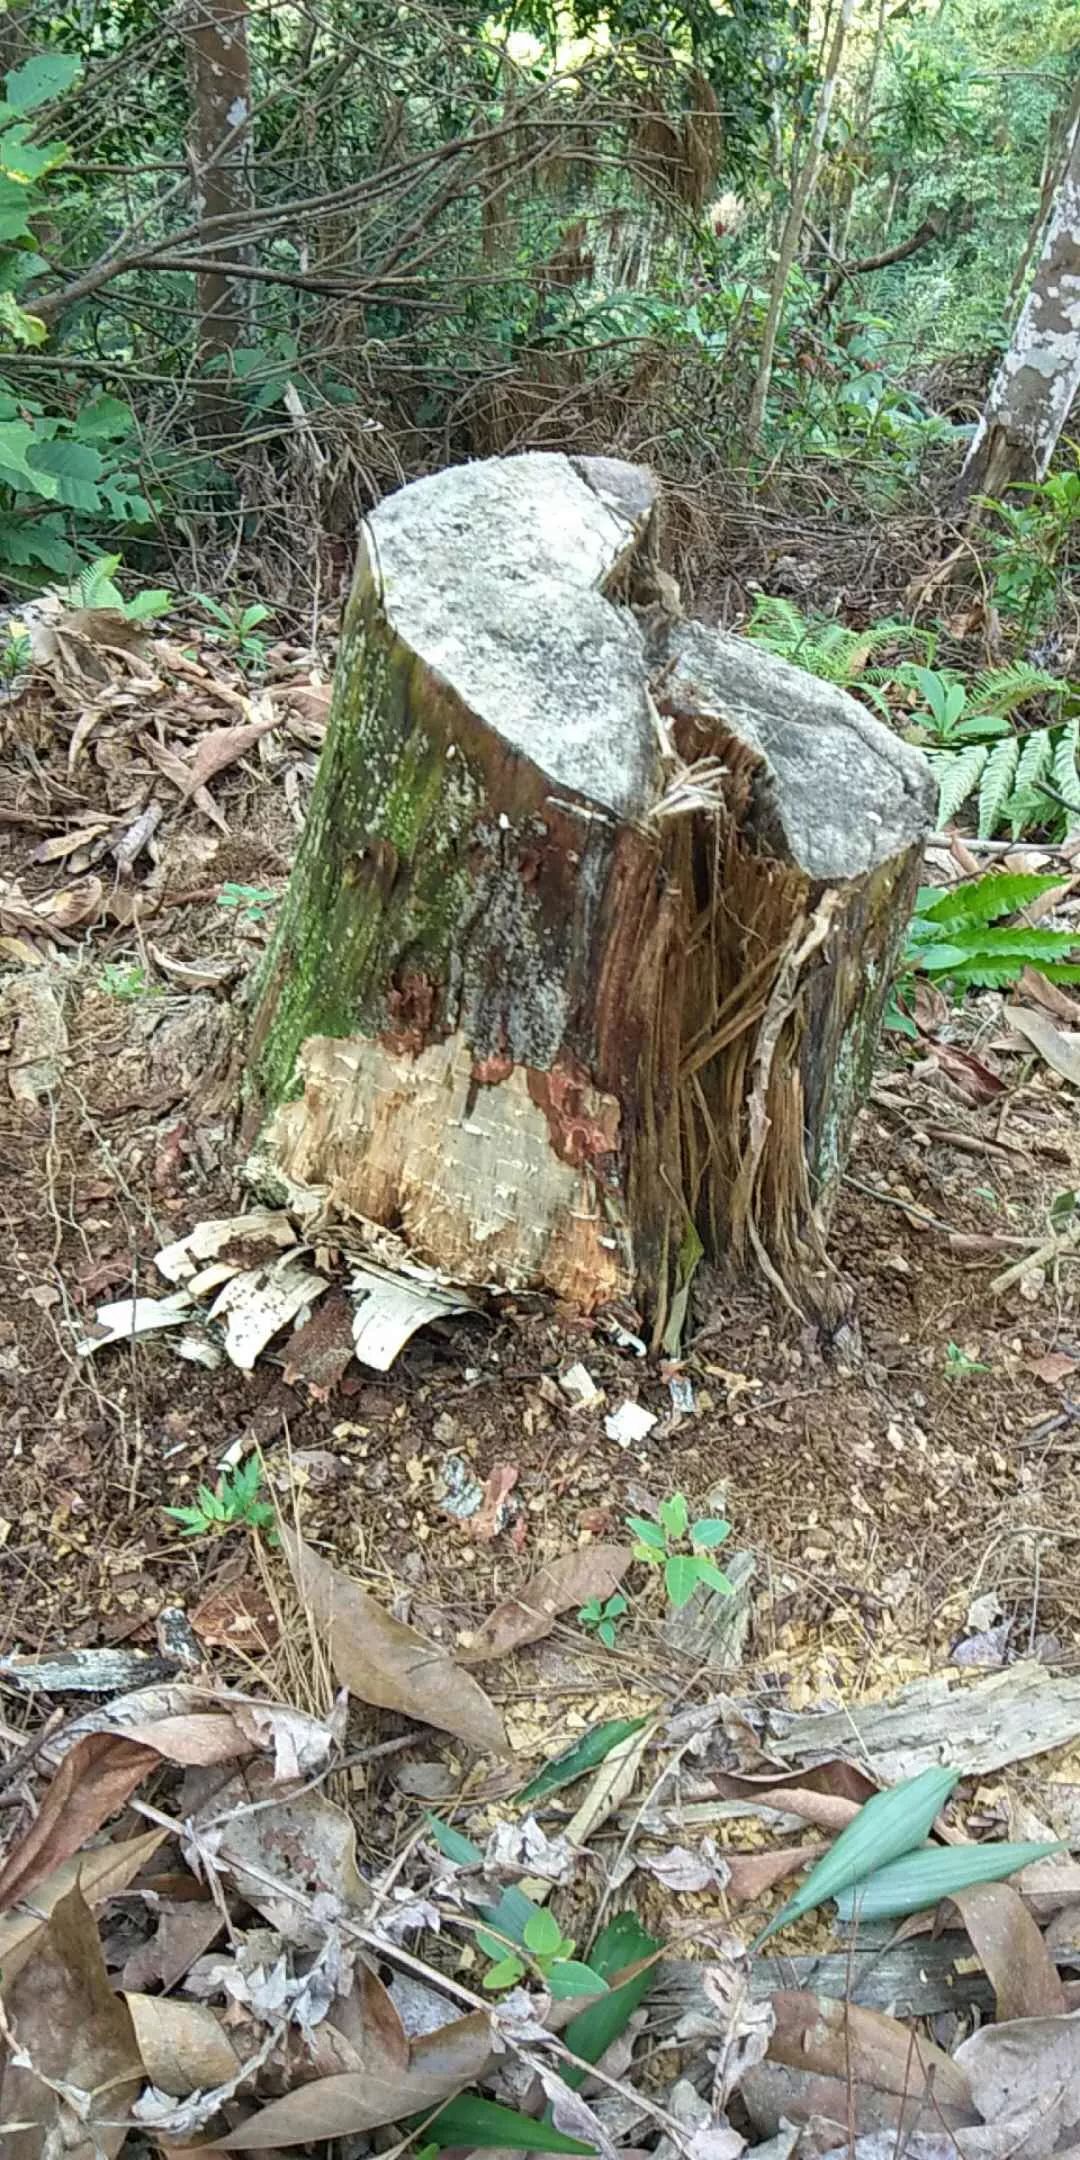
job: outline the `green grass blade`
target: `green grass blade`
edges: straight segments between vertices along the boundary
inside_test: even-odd
[[[933,1822],[962,1773],[936,1766],[889,1790],[876,1794],[866,1803],[807,1878],[751,1946],[754,1953],[782,1927],[922,1844]]]
[[[837,1897],[837,1917],[843,1921],[869,1921],[902,1917],[935,1906],[942,1898],[981,1883],[999,1881],[1029,1865],[1064,1848],[1060,1841],[1039,1843],[993,1843],[982,1845],[931,1847],[917,1853],[911,1852],[843,1890]]]
[[[660,1947],[659,1940],[646,1933],[633,1913],[627,1910],[607,1925],[598,1936],[589,1957],[589,1965],[609,1983],[609,1992],[583,2008],[567,2025],[562,2036],[567,2048],[585,2063],[596,2063],[624,2030],[630,2018],[659,1977],[659,1963],[645,1964]],[[576,2089],[582,2084],[586,2071],[566,2062],[560,2068],[565,2083]],[[612,1985],[618,1974],[638,1964],[642,1966],[617,1986]]]

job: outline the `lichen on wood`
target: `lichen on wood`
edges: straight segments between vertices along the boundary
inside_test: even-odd
[[[850,699],[728,636],[636,606],[653,549],[657,489],[648,474],[614,462],[539,455],[451,470],[390,497],[370,519],[348,611],[331,718],[306,831],[256,1001],[249,1056],[254,1120],[263,1122],[261,1157],[344,1213],[400,1234],[413,1256],[460,1280],[551,1290],[584,1310],[618,1302],[662,1328],[690,1226],[710,1257],[761,1268],[796,1302],[824,1278],[827,1212],[872,1053],[897,942],[910,906],[930,795],[925,765]]]

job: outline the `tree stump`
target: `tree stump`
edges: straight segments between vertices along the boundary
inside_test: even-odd
[[[650,473],[615,461],[537,454],[449,469],[385,500],[369,519],[348,609],[329,726],[304,837],[255,1000],[248,1068],[258,1175],[401,1239],[411,1257],[459,1283],[548,1290],[585,1313],[612,1305],[646,1316],[656,1342],[677,1321],[697,1256],[763,1270],[799,1310],[823,1302],[828,1217],[912,899],[933,795],[925,762],[849,697],[735,637],[681,618],[672,582],[655,569],[657,487]]]

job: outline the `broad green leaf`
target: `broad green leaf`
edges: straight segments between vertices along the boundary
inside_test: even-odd
[[[665,1549],[665,1540],[663,1532],[654,1520],[630,1514],[626,1519],[628,1525],[642,1543],[662,1553]]]
[[[867,1801],[809,1876],[752,1944],[753,1954],[782,1927],[922,1844],[933,1822],[962,1772],[934,1767]]]
[[[731,1525],[725,1520],[714,1518],[702,1518],[692,1524],[690,1531],[692,1545],[712,1549],[723,1543],[730,1534]]]
[[[28,520],[0,517],[0,562],[23,567],[38,565],[59,575],[68,575],[77,563],[76,551],[66,537],[58,519],[45,515]]]
[[[43,471],[32,469],[28,461],[31,450],[42,447],[33,428],[23,420],[0,421],[0,481],[12,487],[18,492],[30,492],[55,501],[57,494],[57,484],[54,478]]]
[[[545,1978],[553,1999],[563,2000],[608,1992],[607,1984],[593,1968],[579,1961],[565,1959],[554,1961],[547,1970]]]
[[[696,1555],[674,1554],[666,1560],[664,1570],[665,1586],[668,1599],[672,1606],[679,1609],[689,1601],[701,1576],[701,1564]]]
[[[516,1943],[523,1943],[525,1926],[537,1909],[532,1900],[516,1886],[510,1885],[505,1889],[496,1905],[479,1908],[482,1916],[500,1935]],[[483,1861],[483,1851],[463,1834],[428,1811],[426,1818],[435,1842],[444,1854],[459,1865],[474,1866]],[[485,1954],[499,1958],[505,1955],[505,1942],[493,1942]]]
[[[47,335],[46,325],[39,317],[24,310],[18,303],[10,291],[0,292],[0,342],[6,336],[17,344],[37,348],[45,342]]]
[[[676,1493],[660,1503],[658,1511],[660,1523],[670,1539],[678,1540],[685,1536],[689,1522],[689,1507],[686,1497],[681,1493]]]
[[[727,1575],[704,1555],[697,1555],[695,1561],[699,1580],[725,1595],[735,1595],[734,1587]]]
[[[26,456],[32,470],[49,475],[55,482],[56,500],[75,510],[94,511],[101,507],[100,483],[104,469],[101,454],[93,445],[79,442],[69,437],[60,437],[52,441],[36,442]]]
[[[524,1930],[524,1944],[536,1957],[551,1957],[557,1955],[563,1944],[561,1929],[548,1907],[537,1907],[531,1914]]]
[[[8,72],[4,78],[6,99],[10,108],[17,113],[32,112],[69,89],[82,72],[82,59],[74,54],[51,50],[34,55],[20,66]]]
[[[79,438],[86,441],[115,440],[131,434],[135,425],[134,414],[129,403],[103,392],[79,409],[75,423]]]
[[[505,1955],[489,1968],[483,1977],[482,1985],[486,1991],[496,1991],[513,1986],[524,1976],[525,1968],[519,1959],[510,1955]]]
[[[999,1881],[1064,1848],[1062,1841],[1037,1843],[991,1843],[984,1845],[929,1847],[919,1852],[911,1852],[844,1889],[836,1898],[838,1918],[845,1921],[886,1919],[904,1916],[932,1907],[950,1894],[982,1883]]]
[[[425,2136],[440,2147],[503,2148],[518,2151],[536,2151],[566,2154],[592,2154],[596,2149],[564,2135],[552,2126],[473,2093],[464,2093],[448,2103],[426,2127]]]
[[[613,1749],[641,1729],[648,1722],[645,1717],[607,1720],[589,1731],[569,1749],[551,1760],[519,1793],[518,1799],[521,1804],[532,1804],[599,1766]]]

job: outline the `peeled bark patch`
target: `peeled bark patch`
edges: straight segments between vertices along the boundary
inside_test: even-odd
[[[932,796],[925,764],[852,700],[733,638],[634,604],[648,592],[657,491],[650,474],[620,463],[540,454],[452,469],[391,496],[370,518],[349,606],[331,719],[307,827],[256,1003],[249,1063],[262,1164],[325,1194],[329,1206],[400,1234],[415,1257],[460,1280],[549,1289],[587,1311],[616,1298],[648,1311],[658,1332],[697,1235],[711,1258],[756,1259],[794,1296],[822,1273],[828,1205],[872,1052],[895,950],[909,911]]]

